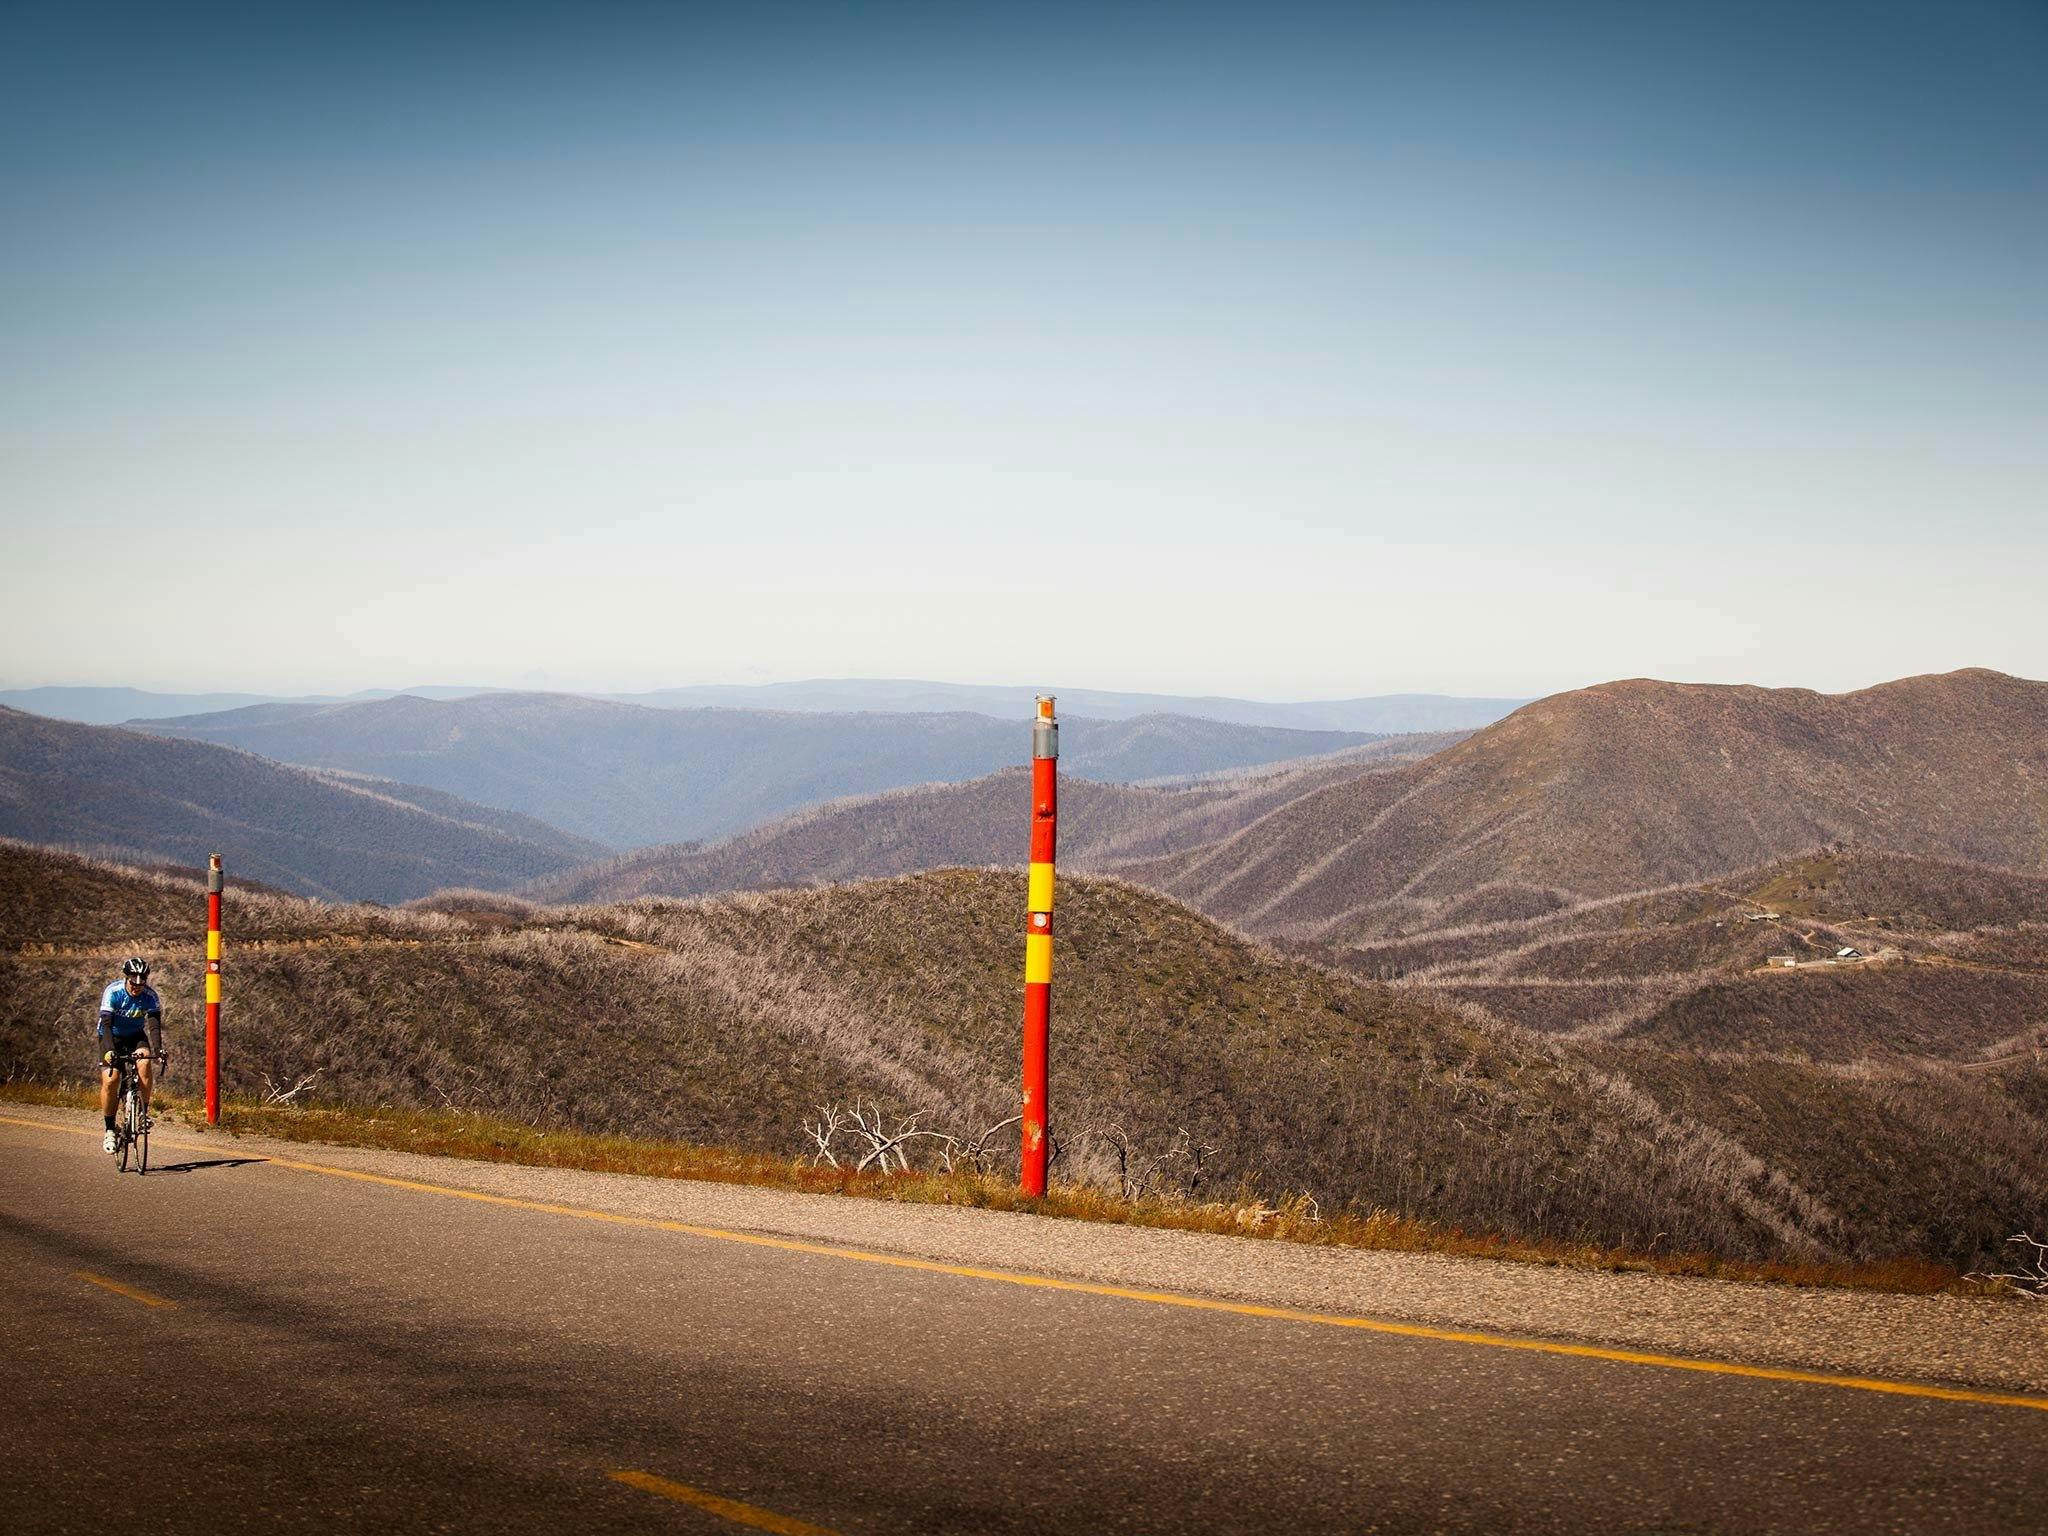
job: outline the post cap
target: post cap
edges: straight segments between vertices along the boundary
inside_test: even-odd
[[[1037,712],[1033,722],[1032,739],[1032,756],[1034,760],[1057,758],[1059,726],[1054,716],[1054,697],[1049,695],[1037,697]]]

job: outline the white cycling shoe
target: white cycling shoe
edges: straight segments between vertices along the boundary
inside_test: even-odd
[[[112,1129],[107,1129],[104,1134],[103,1141],[103,1151],[111,1155],[117,1151],[117,1132]]]

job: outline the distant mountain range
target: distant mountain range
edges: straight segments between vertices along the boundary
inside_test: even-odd
[[[1250,726],[1379,734],[1475,729],[1501,718],[1525,701],[1412,694],[1294,703],[1275,703],[1220,697],[1054,689],[1063,712],[1106,721],[1165,713]],[[697,686],[633,693],[577,695],[660,708],[741,708],[816,713],[977,713],[1008,719],[1030,716],[1035,691],[1025,687],[972,686],[918,681],[852,679],[741,686]],[[109,724],[219,712],[260,704],[332,704],[411,696],[445,701],[510,690],[437,685],[393,690],[369,690],[345,696],[236,693],[158,693],[115,687],[43,687],[0,691],[0,705],[84,723]]]
[[[616,849],[728,834],[822,800],[922,783],[973,779],[1024,758],[1030,749],[1024,714],[1006,721],[972,713],[832,714],[730,709],[662,709],[562,694],[490,693],[446,702],[406,696],[354,704],[267,703],[211,715],[134,722],[136,731],[232,746],[279,760],[425,784],[476,802],[520,812]],[[1062,726],[1063,763],[1073,775],[1123,782],[1247,767],[1358,747],[1376,739],[1361,733],[1246,726],[1180,716],[1144,716],[1114,721],[1068,718]]]
[[[322,704],[388,698],[403,692],[426,698],[458,698],[492,690],[478,688],[431,686],[400,690],[368,690],[347,696],[329,695],[282,696],[248,693],[165,693],[122,687],[57,687],[0,690],[0,706],[78,723],[119,724],[133,719],[215,712],[281,702]]]
[[[439,791],[380,779],[292,767],[208,743],[160,739],[125,730],[61,722],[0,707],[0,835],[141,862],[201,866],[210,852],[222,852],[233,875],[306,895],[402,901],[448,886],[502,886],[591,861],[603,848],[521,815],[465,802]]]
[[[1390,940],[1529,919],[1622,895],[1705,882],[1839,845],[2048,875],[2048,684],[1977,670],[1909,679],[1849,694],[1628,680],[1546,698],[1477,733],[1377,739],[1170,717],[1066,721],[1062,853],[1071,868],[1121,874],[1258,935],[1361,955]],[[189,863],[207,839],[143,840],[203,809],[300,849],[261,877],[295,890],[418,894],[422,880],[530,890],[553,900],[706,894],[1016,860],[1022,828],[1019,723],[971,713],[837,714],[704,708],[662,709],[563,695],[490,693],[442,702],[410,696],[340,704],[274,703],[133,728],[115,739],[229,746],[322,771],[289,778],[295,793],[330,797],[319,817],[276,789],[280,763],[241,756],[231,777],[213,759],[151,762],[100,746],[70,752],[70,769],[10,757],[4,834]],[[364,802],[435,819],[433,839],[353,833]],[[16,745],[69,729],[17,713],[6,718]],[[102,791],[112,762],[137,781],[117,812]],[[448,844],[450,826],[488,835],[489,847]],[[348,849],[321,867],[307,849],[324,840]]]
[[[687,687],[609,697],[661,707],[759,708],[811,712],[879,711],[897,713],[973,712],[1004,718],[1029,718],[1037,691],[1054,692],[1061,713],[1109,721],[1158,714],[1180,715],[1249,726],[1379,734],[1472,730],[1494,722],[1528,701],[1410,694],[1292,703],[1275,703],[1214,696],[1184,696],[1099,690],[958,685],[910,680],[821,680],[764,685]]]
[[[1631,680],[1551,697],[1467,738],[1395,738],[1307,765],[1166,789],[1068,784],[1062,803],[1062,857],[1075,867],[1124,874],[1261,935],[1345,947],[1482,923],[1532,919],[1585,902],[1718,877],[1839,844],[2048,874],[2048,685],[1980,670],[1909,679],[1846,695]],[[1025,791],[1009,775],[827,806],[710,847],[655,848],[591,869],[542,878],[537,891],[580,899],[696,894],[899,873],[946,864],[1019,859]]]

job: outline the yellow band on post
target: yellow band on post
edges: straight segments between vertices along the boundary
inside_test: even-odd
[[[1053,941],[1050,935],[1026,934],[1025,979],[1026,983],[1039,982],[1049,983],[1051,979]]]
[[[221,980],[218,973],[208,973],[205,978],[205,1001],[209,1003],[219,1003],[221,995]]]
[[[217,961],[221,958],[221,930],[214,929],[207,931],[205,959]]]
[[[1030,862],[1028,869],[1027,910],[1049,912],[1053,909],[1054,889],[1054,866],[1051,862]]]

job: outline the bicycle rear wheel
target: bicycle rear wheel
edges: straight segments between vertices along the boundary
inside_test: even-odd
[[[126,1172],[130,1162],[134,1139],[135,1105],[135,1093],[132,1080],[124,1082],[120,1108],[121,1114],[117,1137],[119,1145],[119,1172]]]

